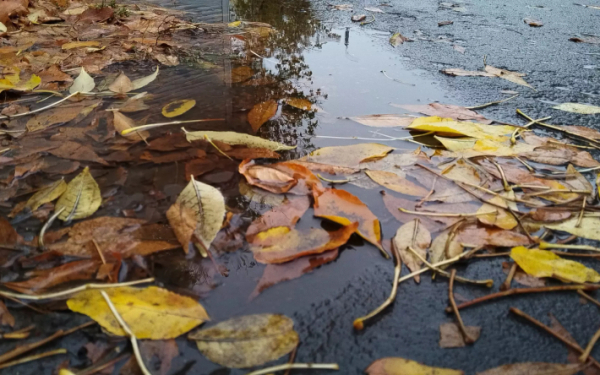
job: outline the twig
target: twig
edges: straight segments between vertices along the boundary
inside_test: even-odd
[[[144,375],[152,375],[148,370],[145,365],[141,356],[139,348],[136,337],[129,327],[123,319],[113,304],[108,295],[103,289],[100,292],[107,303],[111,311],[115,317],[122,329],[126,332],[130,339],[131,344],[133,349],[134,355],[141,370]]]
[[[32,310],[41,314],[46,314],[49,312],[44,310],[43,310],[24,302],[19,300],[16,298],[5,295],[1,296],[3,297],[14,302],[26,307]]]
[[[418,202],[415,206],[415,208],[417,207],[421,207],[422,205],[435,191],[434,189],[438,178],[438,176],[436,175],[432,184],[432,186],[430,190],[427,195]]]
[[[520,158],[516,156],[514,158],[524,165],[531,173],[534,173],[535,171],[535,169],[530,165],[526,162]],[[549,189],[549,187],[545,187],[543,188]]]
[[[498,170],[500,174],[502,179],[503,185],[505,191],[508,192],[512,190],[507,180],[504,172],[501,166],[496,162],[494,160],[488,159],[491,163],[495,165]]]
[[[0,291],[0,295],[29,300],[41,300],[54,298],[66,296],[86,290],[95,289],[102,289],[136,285],[146,283],[150,283],[154,281],[154,278],[147,278],[145,279],[137,280],[129,282],[119,283],[95,284],[97,283],[88,284],[62,291],[53,293],[37,295],[31,295],[21,294],[3,291]]]
[[[585,214],[586,202],[587,200],[585,196],[583,197],[582,198],[582,207],[576,223],[575,227],[580,227],[583,218],[584,212]]]
[[[600,259],[600,254],[596,254],[578,253],[564,252],[553,250],[550,251],[555,254],[560,256],[571,257],[593,258]]]
[[[583,349],[579,345],[564,337],[558,333],[548,327],[544,324],[520,310],[514,307],[510,307],[509,311],[525,319],[534,325],[543,330],[563,343],[570,348],[580,353],[583,353]],[[600,368],[600,364],[594,358],[590,357],[589,359],[592,363],[592,364],[598,368]]]
[[[432,264],[432,267],[438,267],[456,262],[467,255],[466,251],[463,253],[458,255],[452,258],[444,260],[434,264]],[[421,269],[413,272],[400,278],[398,281],[398,284],[410,279],[427,271],[429,271],[429,268],[423,268]]]
[[[428,133],[418,134],[413,136],[401,137],[393,137],[380,133],[379,134],[388,137],[386,138],[377,138],[355,137],[349,137],[327,136],[320,136],[318,135],[314,137],[318,138],[334,139],[343,140],[363,140],[383,142],[385,141],[412,140],[413,138],[425,136],[432,134],[434,132],[426,132]]]
[[[561,286],[556,286],[533,288],[513,288],[505,291],[494,293],[474,299],[457,306],[458,310],[465,308],[494,299],[501,298],[513,295],[534,293],[555,292],[575,290],[596,290],[600,288],[600,285],[563,285]],[[448,313],[453,311],[447,309]]]
[[[385,77],[389,79],[402,84],[411,86],[415,86],[415,84],[408,83],[391,77],[387,75],[386,71],[384,70],[382,70],[381,73],[383,73]]]
[[[398,208],[401,212],[414,215],[428,216],[447,217],[460,217],[458,218],[486,215],[493,214],[497,211],[478,212],[474,213],[447,213],[427,212],[411,211],[403,208]]]
[[[517,265],[516,263],[512,263],[512,265],[507,276],[507,277],[504,282],[500,287],[500,291],[504,291],[510,289],[511,287],[511,283],[513,279],[517,269]]]
[[[503,103],[511,100],[520,95],[518,94],[516,94],[508,98],[483,104],[469,107],[464,107],[471,110],[486,108],[486,107],[494,105]]]
[[[288,361],[289,364],[293,364],[295,360],[298,348],[298,344],[290,354]],[[291,369],[287,369],[284,375],[289,375],[291,371]]]
[[[339,370],[338,364],[332,363],[327,364],[309,363],[304,364],[300,363],[294,363],[292,364],[288,363],[286,364],[278,365],[263,369],[254,371],[246,374],[247,375],[261,375],[268,374],[273,372],[282,371],[290,369],[309,369],[320,370],[318,369],[327,370]]]
[[[189,123],[207,122],[218,121],[226,121],[222,118],[215,118],[213,119],[208,119],[188,120],[168,122],[162,123],[158,123],[143,125],[126,129],[120,132],[121,135],[126,135],[130,133],[139,131],[140,130],[145,130],[163,126],[174,125]]]
[[[96,364],[86,369],[82,370],[77,373],[77,375],[91,375],[95,373],[99,372],[109,367],[126,358],[130,357],[130,353],[125,353],[113,359],[101,364]]]
[[[343,184],[349,182],[350,180],[348,179],[334,180],[323,177],[321,174],[317,174],[317,177],[322,180],[333,184]]]
[[[392,242],[392,253],[396,261],[394,269],[394,277],[392,281],[392,289],[389,297],[378,307],[365,316],[355,319],[353,323],[353,327],[357,330],[361,330],[364,329],[364,322],[371,318],[375,316],[382,311],[394,301],[396,297],[399,282],[399,278],[401,270],[401,259],[399,255],[398,250]]]
[[[570,130],[562,129],[561,127],[548,124],[542,122],[537,120],[533,120],[532,118],[525,114],[519,109],[515,111],[520,115],[540,126],[545,127],[562,132],[564,133],[580,139],[583,139],[592,144],[596,144],[596,145],[600,144],[600,142],[590,138],[568,131]]]
[[[230,160],[233,161],[233,159],[228,155],[221,150],[208,136],[209,135],[204,134],[204,136],[205,140],[209,142],[218,152]]]
[[[583,250],[599,252],[600,252],[600,248],[597,248],[589,245],[585,245],[563,244],[557,244],[545,242],[541,241],[539,245],[539,248],[544,250],[553,249],[562,249]]]
[[[3,339],[23,339],[29,337],[29,336],[31,332],[30,331],[36,326],[32,325],[29,326],[19,330],[5,333],[0,333],[0,338]]]
[[[455,316],[458,322],[459,326],[464,338],[465,343],[469,344],[473,344],[476,340],[470,336],[466,329],[466,328],[458,310],[456,303],[454,299],[453,292],[454,281],[456,274],[456,269],[452,269],[450,274],[449,289],[448,288],[449,301]]]
[[[583,353],[582,354],[579,358],[580,362],[585,363],[587,360],[594,346],[600,337],[600,329],[598,329],[588,343]]]
[[[22,113],[9,116],[4,116],[0,115],[0,119],[10,119],[14,118],[28,115],[40,112],[50,108],[54,107],[79,94],[79,92],[74,92],[76,93],[71,94],[66,97],[51,104],[47,106],[34,110],[27,112]]]
[[[470,257],[474,258],[488,258],[495,257],[510,256],[510,252],[502,252],[504,253],[499,253],[479,254],[475,254]]]
[[[0,369],[6,368],[24,363],[25,363],[40,359],[50,356],[61,354],[66,354],[67,350],[63,348],[57,349],[43,353],[30,356],[26,357],[10,362],[5,363],[0,365]]]
[[[579,290],[578,289],[577,293],[584,298],[593,303],[599,307],[600,307],[600,302],[583,291]]]
[[[95,246],[96,249],[100,257],[103,264],[106,264],[106,260],[104,256],[102,251],[101,250],[99,245],[95,239],[93,238],[92,237],[92,241]]]

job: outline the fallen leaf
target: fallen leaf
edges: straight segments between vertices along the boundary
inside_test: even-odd
[[[392,46],[395,47],[404,43],[405,42],[412,42],[412,39],[410,39],[404,36],[398,32],[396,32],[390,37],[389,41]]]
[[[69,141],[60,142],[60,146],[48,151],[51,154],[60,158],[81,161],[86,161],[95,162],[104,165],[108,165],[108,163],[103,159],[99,157],[93,149],[86,145],[81,144],[77,142]]]
[[[98,47],[102,44],[98,41],[74,41],[76,42],[72,42],[64,43],[61,48],[64,50],[68,50],[77,48],[92,47]]]
[[[332,5],[333,9],[338,10],[351,10],[353,9],[353,5],[351,4],[341,4],[337,5]]]
[[[596,114],[600,113],[600,107],[587,104],[573,103],[564,103],[551,108],[555,109],[574,113],[590,115],[591,114]]]
[[[571,41],[578,43],[579,43],[600,44],[600,37],[594,36],[587,36],[583,37],[573,37],[568,40]]]
[[[133,85],[130,79],[129,79],[122,71],[113,82],[109,85],[108,89],[113,92],[121,94],[125,94],[133,89]]]
[[[312,104],[308,99],[298,98],[288,98],[286,99],[285,100],[285,104],[286,104],[293,107],[307,111],[310,111],[312,108]]]
[[[98,23],[106,21],[110,19],[114,16],[114,9],[108,6],[104,7],[94,8],[89,8],[82,12],[78,18],[77,23],[85,24],[92,23]]]
[[[483,124],[489,124],[493,121],[487,119],[483,116],[470,109],[460,106],[436,103],[432,103],[425,105],[405,105],[395,104],[391,103],[392,106],[404,109],[412,112],[416,112],[431,116],[436,116],[444,118],[450,118],[458,121],[473,120]],[[410,121],[414,120],[414,118]]]
[[[478,372],[477,375],[545,375],[549,374],[556,375],[573,375],[582,369],[582,364],[560,364],[536,362],[525,362],[523,363],[518,363],[506,365],[491,369],[482,372]]]
[[[308,209],[310,206],[310,199],[306,196],[298,196],[294,197],[289,197],[287,202],[270,210],[251,223],[246,232],[246,240],[251,243],[255,235],[266,230],[277,227],[285,227],[292,229]]]
[[[563,165],[569,162],[577,154],[573,150],[562,148],[544,146],[535,148],[534,150],[530,152],[522,153],[521,156],[535,162],[544,164],[555,165]]]
[[[29,198],[26,204],[26,206],[30,208],[31,211],[34,211],[43,204],[51,202],[60,197],[67,189],[67,185],[63,178],[41,189]]]
[[[351,21],[356,22],[361,22],[365,20],[367,16],[363,14],[359,15],[355,15],[351,17]]]
[[[0,325],[7,325],[13,328],[16,322],[14,316],[10,313],[5,304],[1,301],[0,302]]]
[[[28,294],[34,294],[45,289],[67,282],[77,280],[88,280],[93,279],[96,272],[101,264],[100,260],[82,260],[67,263],[51,269],[45,270],[38,276],[24,281],[3,283],[3,285],[18,292]]]
[[[378,8],[374,7],[365,7],[364,9],[371,12],[378,13],[385,13],[385,12]]]
[[[456,234],[449,228],[440,233],[433,241],[429,249],[430,257],[430,262],[434,264],[453,257],[459,254],[463,251],[463,246],[457,240]]]
[[[454,76],[478,76],[491,77],[495,77],[495,75],[487,72],[477,71],[470,71],[458,68],[447,68],[449,69],[445,69],[441,70],[441,72],[447,75]]]
[[[100,101],[84,101],[76,103],[63,105],[58,108],[53,108],[38,114],[37,114],[30,118],[26,124],[27,129],[31,132],[43,130],[53,125],[67,122],[86,115],[100,104]]]
[[[276,142],[264,139],[251,135],[226,131],[222,132],[216,131],[197,131],[191,132],[185,131],[186,139],[190,142],[198,140],[205,140],[205,135],[213,141],[217,141],[232,145],[243,145],[252,148],[262,148],[276,151],[291,150],[296,148],[296,146],[289,146]]]
[[[448,25],[452,25],[453,23],[453,21],[447,20],[449,21],[444,21],[438,22],[438,27],[446,26]]]
[[[194,243],[200,252],[203,254],[208,251],[212,242],[220,229],[225,215],[225,205],[224,198],[219,190],[211,186],[192,179],[179,195],[176,201],[169,209],[166,215],[178,239],[186,253],[189,251],[189,246],[190,242]]]
[[[418,202],[411,201],[388,194],[383,191],[381,192],[386,209],[394,216],[394,218],[403,224],[407,223],[414,219],[413,215],[402,212],[397,208],[403,208],[411,211],[415,211],[415,206]],[[437,232],[444,229],[447,226],[443,223],[437,223],[433,218],[421,217],[421,223],[431,232]]]
[[[274,151],[268,149],[260,148],[247,148],[244,147],[240,148],[234,148],[225,152],[229,156],[235,159],[241,160],[250,159],[268,158],[273,159],[277,159],[281,158],[281,155]]]
[[[288,162],[282,162],[269,165],[258,165],[253,161],[246,160],[239,165],[239,173],[245,176],[249,184],[257,186],[274,193],[290,193],[296,195],[305,195],[309,194],[314,190],[322,190],[322,185],[320,181],[309,169],[302,165],[292,161]]]
[[[191,109],[196,105],[196,101],[192,99],[185,99],[183,100],[179,100],[169,103],[162,108],[162,114],[164,117],[171,118],[179,116],[187,112]]]
[[[239,67],[233,68],[231,71],[231,83],[237,83],[246,81],[251,78],[254,74],[254,72],[251,67],[245,66],[241,66]]]
[[[480,227],[476,225],[464,225],[457,231],[456,240],[459,243],[467,244],[476,247],[489,245],[499,247],[511,247],[530,244],[530,240],[526,235],[514,232],[514,231],[503,230],[498,228]]]
[[[379,114],[377,115],[369,115],[353,117],[350,117],[350,119],[364,125],[374,127],[405,127],[409,125],[414,121],[415,117],[405,116],[390,114]]]
[[[496,76],[517,84],[528,87],[532,89],[534,88],[530,85],[522,78],[526,74],[521,73],[498,68],[488,65],[485,66],[485,71],[492,74]]]
[[[514,216],[507,209],[499,208],[502,207],[506,208],[508,206],[513,212],[518,210],[516,202],[504,199],[503,197],[515,199],[514,191],[510,191],[501,193],[500,196],[495,196],[488,200],[489,202],[494,204],[483,203],[477,212],[480,215],[476,216],[481,223],[497,227],[508,230],[514,229],[518,224],[518,223]]]
[[[79,75],[73,82],[69,90],[70,93],[73,94],[77,92],[86,93],[91,92],[95,87],[95,83],[93,78],[87,73],[83,67],[81,67],[81,71]]]
[[[439,346],[442,348],[450,348],[465,347],[466,345],[463,334],[456,323],[445,323],[440,325],[440,335]],[[476,341],[479,337],[481,332],[481,327],[477,326],[465,326],[465,330],[467,331],[468,335]]]
[[[257,104],[250,110],[247,117],[250,124],[254,132],[258,131],[259,128],[276,114],[278,107],[278,103],[274,100],[270,100]]]
[[[160,375],[167,375],[171,367],[172,360],[180,355],[179,349],[176,341],[171,339],[172,340],[148,341],[140,341],[139,343],[141,355],[147,363],[156,363],[150,359],[157,358],[160,364],[158,368],[154,367]]]
[[[0,244],[12,246],[23,241],[23,239],[12,226],[8,220],[0,215]]]
[[[368,375],[464,375],[463,371],[444,368],[431,367],[411,360],[395,357],[388,357],[379,359],[373,362],[365,371]]]
[[[595,240],[600,240],[600,218],[596,217],[588,217],[584,216],[578,226],[578,217],[574,217],[561,223],[549,224],[543,225],[548,229],[562,231],[584,238]]]
[[[542,287],[546,286],[546,281],[543,279],[529,275],[521,270],[522,269],[517,268],[517,271],[514,273],[513,278],[514,281],[520,284],[531,287]],[[502,262],[502,269],[505,274],[508,275],[512,266],[513,262]]]
[[[374,170],[368,170],[364,172],[375,182],[389,189],[403,194],[422,197],[428,194],[428,190],[406,179],[406,175],[403,171],[399,170],[395,173],[391,172]]]
[[[401,226],[397,231],[393,241],[393,245],[400,255],[403,262],[411,272],[418,271],[424,262],[411,252],[408,248],[410,247],[425,259],[427,258],[427,250],[431,242],[431,233],[421,224],[419,219],[415,219]],[[420,281],[420,276],[418,274],[414,279],[418,284]]]
[[[321,148],[298,160],[307,162],[333,165],[351,168],[358,168],[360,163],[379,159],[384,157],[394,149],[388,146],[376,143],[363,143],[346,146],[334,146]]]
[[[524,20],[524,24],[525,23],[532,27],[539,27],[543,26],[543,23],[541,21],[530,18],[525,18]]]
[[[258,314],[233,318],[218,324],[211,328],[201,330],[189,335],[188,338],[195,341],[201,353],[213,362],[229,368],[242,368],[258,366],[277,359],[290,352],[298,345],[299,337],[293,327],[293,321],[286,316],[270,314]]]
[[[284,263],[303,256],[319,254],[329,250],[335,249],[345,244],[358,227],[358,223],[353,223],[342,228],[336,231],[328,232],[320,228],[312,228],[308,230],[297,230],[282,226],[273,228],[255,235],[251,243],[250,249],[253,253],[257,262],[270,264],[279,263]]]
[[[108,288],[104,290],[108,295],[121,316],[138,339],[147,339],[158,340],[175,338],[191,330],[209,319],[205,309],[194,299],[182,296],[158,287],[151,286],[142,289],[127,287]],[[89,290],[78,293],[67,301],[67,305],[72,311],[84,314],[96,321],[106,330],[112,334],[120,336],[127,336],[114,316],[102,295],[98,290]]]
[[[89,171],[89,167],[86,167],[81,173],[68,183],[65,191],[56,203],[55,210],[57,212],[64,208],[63,212],[57,217],[63,221],[67,221],[80,219],[88,217],[94,214],[100,206],[102,202],[101,194],[98,185],[92,176]]]
[[[344,190],[332,189],[328,188],[319,191],[313,190],[314,204],[314,216],[321,217],[333,221],[345,226],[348,226],[358,221],[359,225],[356,232],[366,240],[370,242],[378,248],[382,250],[381,239],[381,230],[379,220],[359,198]]]
[[[564,211],[554,210],[546,208],[538,208],[529,212],[530,217],[535,221],[550,222],[554,222],[566,220],[572,216],[572,213],[569,211]]]
[[[132,81],[132,90],[136,90],[146,86],[154,81],[157,77],[159,73],[159,66],[157,65],[155,72],[145,77],[140,78]]]
[[[114,116],[113,120],[113,124],[116,131],[120,134],[124,130],[136,127],[135,122],[130,118],[124,115],[118,111],[112,111]],[[139,130],[134,132],[121,136],[127,139],[135,142],[146,141],[149,136],[149,131]]]
[[[455,44],[453,45],[453,49],[460,53],[464,54],[466,50],[466,48],[462,46]]]
[[[600,282],[600,275],[594,270],[586,267],[580,263],[574,261],[563,259],[550,251],[535,249],[528,249],[522,246],[518,246],[511,249],[511,257],[527,274],[537,277],[552,277],[569,282],[581,283],[590,282]]]
[[[432,131],[443,136],[445,135],[460,136],[466,136],[478,139],[488,139],[500,141],[508,140],[506,136],[512,133],[515,128],[508,125],[491,125],[481,124],[465,121],[456,121],[450,118],[442,118],[435,115],[430,117],[423,117],[415,119],[411,125],[406,128],[408,129],[426,131]]]

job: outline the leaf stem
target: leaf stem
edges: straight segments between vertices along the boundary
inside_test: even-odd
[[[472,110],[486,108],[486,107],[494,105],[503,103],[511,100],[519,96],[519,94],[516,94],[512,96],[511,97],[496,101],[490,102],[483,104],[474,106],[466,107],[465,108]]]
[[[207,122],[218,121],[226,121],[222,118],[215,118],[213,119],[208,119],[188,120],[168,122],[143,125],[123,130],[120,134],[122,135],[126,135],[130,133],[139,131],[140,130],[145,130],[163,126],[183,124],[190,123]]]
[[[339,370],[339,365],[335,363],[326,363],[322,364],[316,363],[285,363],[287,364],[278,365],[250,372],[245,375],[261,375],[268,374],[272,372],[282,371],[290,369],[309,369],[320,370],[318,369],[327,370]]]
[[[2,369],[36,360],[55,355],[62,354],[66,354],[67,350],[63,348],[57,349],[50,351],[34,355],[26,357],[13,361],[5,363],[0,365],[0,369]]]
[[[458,310],[456,303],[454,299],[453,292],[454,280],[456,276],[456,269],[452,269],[450,275],[449,287],[448,289],[449,301],[455,316],[457,320],[462,334],[464,339],[465,343],[469,344],[473,344],[476,340],[470,336],[466,329],[466,328]]]
[[[504,291],[509,289],[511,288],[511,284],[517,269],[517,265],[516,263],[512,263],[511,267],[507,276],[505,280],[501,286],[499,287],[500,291]]]
[[[426,212],[412,211],[402,208],[398,208],[401,212],[409,214],[425,216],[449,217],[460,217],[458,218],[466,217],[479,216],[493,214],[497,212],[497,211],[478,212],[474,213],[448,213]]]
[[[322,180],[333,184],[343,184],[349,182],[350,180],[348,179],[334,180],[323,177],[321,174],[317,174],[317,177]]]
[[[31,111],[13,115],[11,116],[4,116],[0,115],[0,119],[10,119],[24,116],[40,112],[45,110],[56,106],[64,102],[74,96],[79,94],[79,92],[74,92],[76,93],[71,94],[64,98],[44,107],[36,109]]]

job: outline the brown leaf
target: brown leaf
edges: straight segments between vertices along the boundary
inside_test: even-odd
[[[529,213],[531,218],[536,221],[549,222],[563,221],[571,217],[572,213],[569,211],[563,211],[555,210],[544,208],[538,208],[533,210]]]
[[[5,218],[0,216],[0,244],[11,246],[24,242],[22,238]]]
[[[278,283],[298,278],[307,273],[311,272],[322,265],[332,262],[337,258],[339,253],[338,248],[316,255],[298,258],[283,264],[267,264],[259,281],[256,287],[249,298],[253,299],[268,288]]]
[[[28,11],[29,0],[2,0],[0,3],[0,22],[6,25],[10,22],[10,17],[18,15],[27,15]]]
[[[318,163],[306,162],[297,160],[293,163],[304,166],[313,172],[317,172],[326,173],[333,175],[344,175],[353,174],[359,172],[359,169],[338,166]]]
[[[113,111],[113,115],[114,117],[113,122],[115,130],[120,133],[125,130],[135,127],[136,123],[130,118],[124,115],[118,111]],[[121,135],[125,138],[133,142],[146,141],[149,135],[149,131],[145,131],[136,131],[132,133],[125,135]]]
[[[155,164],[160,164],[171,163],[179,161],[184,161],[192,159],[200,158],[204,158],[206,155],[206,151],[199,149],[188,149],[190,150],[172,152],[168,153],[155,153],[147,151],[143,152],[140,156],[140,160],[150,161]]]
[[[600,37],[594,36],[588,36],[584,37],[573,37],[568,40],[574,42],[579,43],[599,44],[600,44]]]
[[[122,71],[117,78],[113,81],[109,87],[108,87],[110,91],[120,94],[124,94],[132,90],[133,86],[131,81]]]
[[[175,133],[168,133],[149,142],[147,149],[157,151],[173,151],[179,149],[192,147],[193,143],[188,142],[186,138],[185,133],[181,132]]]
[[[283,193],[287,192],[296,195],[306,195],[315,189],[322,190],[322,185],[320,181],[309,169],[302,165],[292,161],[288,162],[282,162],[269,165],[257,165],[254,161],[246,160],[239,165],[239,170],[240,174],[244,175],[249,184],[257,186],[274,193]]]
[[[539,27],[543,26],[543,23],[541,21],[530,18],[525,18],[524,20],[524,24],[525,23],[532,27]]]
[[[267,158],[274,159],[278,159],[282,156],[274,151],[268,149],[258,148],[233,148],[232,150],[225,152],[228,156],[239,160],[250,159]]]
[[[600,140],[600,132],[594,129],[583,126],[571,125],[565,125],[563,126],[558,126],[562,129],[566,130],[570,132],[584,137],[589,138],[596,140]]]
[[[0,302],[0,325],[7,325],[11,327],[14,327],[15,323],[15,319],[13,315],[10,313],[5,304],[1,301]]]
[[[245,66],[241,66],[239,67],[233,68],[231,71],[231,83],[238,83],[249,80],[254,74],[254,72],[251,67]]]
[[[512,247],[531,244],[531,243],[527,236],[511,231],[494,228],[480,227],[476,225],[470,224],[461,227],[457,232],[457,242],[477,246],[483,246],[488,245],[502,247]]]
[[[408,214],[400,211],[398,208],[403,208],[411,211],[415,211],[415,206],[418,202],[411,201],[388,194],[382,191],[382,195],[384,204],[387,209],[400,223],[404,224],[409,222],[414,219],[414,215]],[[431,232],[437,232],[443,230],[446,226],[446,224],[436,222],[433,218],[425,217],[421,217],[421,223]]]
[[[446,26],[448,25],[452,25],[453,23],[453,21],[447,20],[449,21],[444,21],[438,22],[438,27]]]
[[[425,259],[427,258],[427,250],[431,242],[431,233],[421,224],[419,219],[415,219],[401,226],[397,231],[393,241],[393,245],[400,255],[403,262],[411,272],[417,271],[421,268],[423,261],[407,248],[411,248]],[[413,277],[418,284],[420,281],[420,275]]]
[[[58,65],[55,64],[38,73],[38,76],[42,79],[42,83],[59,82],[72,82],[73,80],[71,76],[61,71]]]
[[[368,170],[364,172],[375,182],[391,190],[407,195],[423,197],[428,193],[428,190],[406,179],[406,174],[401,170],[397,170],[396,173],[384,171],[372,170]]]
[[[110,7],[107,6],[102,8],[89,8],[82,13],[77,19],[76,23],[80,24],[97,23],[106,21],[110,19],[114,16],[114,10]]]
[[[89,161],[98,163],[104,165],[109,165],[106,161],[98,156],[94,150],[87,146],[76,142],[66,141],[61,143],[59,147],[48,151],[51,154],[58,157],[66,159],[81,161]]]
[[[298,196],[296,197],[290,197],[288,201],[283,204],[272,209],[251,223],[246,232],[246,238],[248,242],[252,242],[253,238],[259,233],[275,227],[284,227],[293,228],[297,222],[310,207],[310,199],[306,196]]]
[[[147,363],[152,363],[150,359],[157,358],[160,364],[157,370],[158,374],[165,375],[170,371],[172,360],[179,355],[179,349],[175,340],[171,339],[172,340],[146,340],[140,341],[140,349],[142,356]]]
[[[31,132],[43,130],[53,125],[68,122],[82,116],[86,115],[88,110],[94,108],[101,102],[97,100],[85,100],[80,102],[61,105],[59,108],[52,108],[37,114],[30,118],[26,124],[27,129]]]
[[[395,104],[391,103],[392,106],[401,108],[412,112],[416,112],[431,116],[438,116],[444,118],[450,118],[461,121],[466,120],[473,120],[476,122],[486,124],[490,124],[494,121],[488,119],[472,110],[461,106],[436,103],[431,103],[427,105],[405,105]]]
[[[277,111],[278,107],[278,103],[274,100],[270,100],[257,104],[252,108],[248,114],[248,121],[255,132],[265,123],[275,115]]]
[[[569,149],[552,147],[545,146],[543,147],[537,147],[534,151],[521,154],[524,157],[535,162],[546,164],[555,165],[563,165],[569,162],[576,154],[575,152]]]
[[[464,337],[457,324],[452,322],[453,323],[445,323],[440,325],[440,335],[439,346],[442,348],[450,348],[465,347],[466,345]],[[481,327],[477,326],[466,326],[465,328],[470,337],[476,340],[479,338],[481,331]]]

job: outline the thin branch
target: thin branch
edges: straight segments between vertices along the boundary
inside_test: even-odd
[[[581,356],[579,358],[580,362],[585,363],[587,360],[593,348],[596,343],[600,338],[600,329],[598,329],[593,336],[589,342]]]
[[[339,370],[339,365],[334,363],[325,364],[311,363],[301,364],[303,363],[287,363],[285,364],[279,365],[254,371],[246,374],[247,375],[261,375],[268,374],[273,372],[282,371],[290,369],[304,369],[311,370],[309,369],[318,370]]]
[[[593,303],[599,307],[600,307],[600,302],[588,294],[581,290],[578,290],[577,293],[584,298]]]
[[[393,81],[397,82],[401,84],[412,86],[415,86],[415,84],[408,83],[391,77],[387,75],[386,71],[385,70],[381,70],[381,73],[387,78]]]
[[[516,263],[512,263],[512,265],[507,276],[507,277],[504,282],[500,287],[500,291],[504,291],[510,289],[512,281],[516,272],[517,268],[518,267]]]
[[[233,159],[219,148],[208,136],[209,135],[204,134],[204,136],[205,140],[209,142],[218,152],[230,160],[233,161]]]
[[[486,107],[494,105],[503,103],[511,100],[520,95],[518,94],[516,94],[512,96],[511,97],[500,100],[487,103],[479,105],[467,107],[464,107],[471,110],[486,108]]]
[[[76,92],[72,94],[71,94],[66,97],[51,104],[47,106],[30,111],[10,116],[4,116],[0,115],[0,119],[10,119],[18,117],[20,117],[37,113],[56,106],[64,102],[74,96],[78,95],[79,93],[80,92]]]
[[[317,177],[322,180],[333,184],[343,184],[349,182],[350,180],[348,179],[334,180],[323,177],[321,174],[317,174]]]
[[[432,186],[430,190],[427,195],[420,200],[415,206],[415,208],[417,207],[421,207],[426,200],[434,194],[435,190],[434,190],[438,177],[439,176],[435,176],[433,181]]]
[[[534,120],[530,117],[525,114],[519,109],[517,109],[516,112],[530,121],[532,121],[536,124],[541,126],[562,132],[576,138],[583,139],[589,143],[598,145],[600,142],[590,138],[577,134],[565,129],[561,128],[561,127],[548,124],[542,122],[537,120]]]
[[[458,255],[452,258],[432,264],[432,267],[438,267],[456,262],[467,255],[467,251],[463,253]],[[423,268],[421,269],[413,272],[400,278],[398,281],[398,285],[399,284],[407,280],[414,278],[414,277],[430,270],[427,268]]]
[[[447,213],[427,212],[413,211],[407,210],[403,208],[398,208],[401,212],[414,215],[428,216],[447,217],[458,217],[460,218],[465,217],[469,217],[487,215],[496,213],[496,211],[479,212],[473,213]]]
[[[598,248],[588,245],[563,244],[559,244],[549,243],[543,241],[539,243],[539,248],[544,250],[553,249],[562,249],[583,250],[599,252],[600,252],[600,248]]]
[[[177,121],[161,123],[157,123],[144,125],[130,128],[121,131],[120,135],[126,135],[130,133],[135,132],[142,130],[146,130],[151,129],[158,127],[171,125],[175,125],[189,123],[207,122],[218,121],[226,121],[222,118],[215,118],[213,119],[207,119],[189,120]]]
[[[456,303],[454,299],[453,292],[454,281],[456,274],[456,269],[452,269],[450,276],[449,286],[448,290],[449,300],[451,307],[458,322],[459,327],[462,333],[465,343],[469,344],[473,344],[476,340],[470,336],[466,329],[466,328],[458,310]]]
[[[63,348],[57,349],[39,354],[34,355],[26,357],[13,361],[2,364],[0,364],[0,369],[2,369],[21,364],[33,361],[47,357],[60,354],[66,354],[67,350]]]

